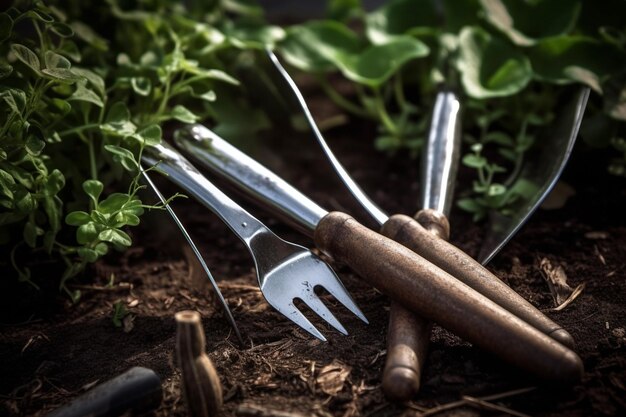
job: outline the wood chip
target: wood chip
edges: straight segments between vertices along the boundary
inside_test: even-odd
[[[134,322],[135,316],[131,314],[127,314],[122,320],[123,328],[124,333],[128,333],[132,331],[134,327]]]
[[[567,276],[562,266],[558,265],[554,266],[547,258],[543,258],[540,262],[539,266],[542,273],[547,282],[555,304],[554,311],[560,311],[570,304],[581,294],[585,287],[585,283],[580,284],[574,290],[567,284]]]
[[[593,231],[585,233],[584,237],[591,240],[599,240],[606,239],[610,236],[607,232],[601,231]]]
[[[342,390],[345,382],[351,371],[351,367],[335,359],[332,363],[321,368],[317,377],[316,382],[321,391],[329,395],[333,396]]]

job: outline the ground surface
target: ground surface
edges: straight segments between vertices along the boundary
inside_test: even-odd
[[[124,254],[108,256],[73,285],[84,293],[81,302],[71,307],[62,295],[47,301],[23,288],[20,293],[4,282],[0,347],[0,415],[41,415],[78,396],[97,382],[102,382],[136,365],[154,369],[163,378],[164,400],[156,416],[186,415],[179,388],[180,376],[174,365],[175,327],[174,312],[192,308],[202,313],[208,353],[219,373],[225,392],[224,416],[277,416],[281,415],[362,416],[420,415],[424,410],[457,401],[463,396],[484,397],[508,392],[503,398],[491,400],[510,411],[538,416],[626,416],[626,244],[626,183],[589,168],[592,155],[577,151],[563,178],[577,191],[561,210],[540,211],[488,267],[515,289],[572,333],[587,370],[582,382],[574,387],[544,386],[435,326],[420,394],[409,405],[387,403],[380,388],[380,378],[385,358],[385,340],[389,300],[363,283],[342,264],[334,267],[369,319],[368,327],[339,308],[334,311],[351,334],[346,337],[315,321],[330,341],[321,344],[267,306],[257,287],[252,261],[242,245],[217,219],[192,201],[178,201],[174,206],[194,236],[231,307],[247,345],[240,348],[207,283],[189,267],[164,213],[152,214],[133,235],[139,245]],[[400,155],[387,160],[371,148],[370,126],[355,124],[330,131],[328,136],[344,164],[366,191],[387,211],[411,214],[417,209],[418,163]],[[280,146],[280,152],[261,151],[258,157],[328,209],[342,209],[364,218],[330,174],[329,169],[307,135],[293,136]],[[586,283],[583,294],[561,312],[553,312],[550,292],[537,264],[544,258],[563,266],[572,287]],[[483,226],[472,224],[462,212],[452,212],[452,241],[473,255],[478,251]],[[505,411],[488,410],[469,399],[466,404],[437,414],[451,416],[506,415]],[[266,215],[255,210],[279,235],[310,247],[312,242]],[[130,313],[126,331],[112,325],[113,304],[121,301]],[[278,143],[278,139],[268,139],[259,149]],[[329,116],[318,109],[318,119]],[[535,389],[509,393],[529,386]]]

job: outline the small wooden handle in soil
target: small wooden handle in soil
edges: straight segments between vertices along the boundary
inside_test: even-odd
[[[382,388],[387,398],[396,401],[407,401],[414,397],[419,390],[422,371],[426,358],[432,326],[431,322],[407,310],[397,303],[392,301],[390,312],[389,325],[387,337],[387,352],[385,366],[383,371]],[[422,210],[420,218],[429,232],[443,239],[448,239],[450,227],[446,216],[439,212],[432,210]]]
[[[444,271],[405,247],[368,229],[344,213],[331,212],[319,221],[314,238],[317,246],[324,252],[349,266],[371,284],[407,309],[439,324],[468,341],[495,354],[504,360],[542,379],[557,380],[570,383],[580,380],[583,370],[582,361],[574,352],[539,331]]]
[[[183,394],[187,407],[188,414],[192,417],[213,417],[219,414],[223,403],[222,390],[219,377],[212,363],[205,352],[205,337],[200,318],[200,314],[195,311],[182,311],[175,314],[177,326],[176,341],[176,353],[178,365],[181,370],[181,381]]]
[[[570,334],[559,325],[550,319],[492,273],[464,252],[446,241],[435,236],[411,217],[403,215],[393,215],[383,226],[381,233],[418,253],[424,258],[463,282],[469,286],[555,340],[570,348],[574,347],[574,341]]]

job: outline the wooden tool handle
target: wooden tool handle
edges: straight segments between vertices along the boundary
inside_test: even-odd
[[[315,231],[315,242],[321,250],[338,260],[347,264],[367,281],[409,310],[436,322],[470,342],[487,350],[514,365],[541,378],[566,382],[578,381],[582,375],[583,368],[581,359],[574,352],[547,336],[407,248],[366,228],[344,213],[331,212],[320,221]]]
[[[421,374],[426,358],[432,326],[431,322],[407,310],[397,303],[392,301],[390,311],[389,326],[387,336],[387,352],[385,366],[383,371],[382,386],[384,393],[389,399],[397,401],[408,401],[416,395],[420,387]],[[419,220],[429,232],[438,237],[447,240],[449,236],[449,222],[444,214],[434,210],[428,209],[419,211]]]
[[[386,397],[391,400],[398,401],[408,401],[416,395],[420,388],[421,374],[426,357],[431,334],[432,322],[408,310],[398,303],[392,301],[390,311],[389,326],[387,336],[387,352],[385,366],[383,372],[382,387]]]
[[[427,260],[455,277],[540,331],[568,347],[573,349],[574,341],[570,334],[559,325],[550,319],[479,263],[459,249],[446,241],[435,236],[410,217],[402,215],[394,215],[384,224],[381,233],[418,253]]]

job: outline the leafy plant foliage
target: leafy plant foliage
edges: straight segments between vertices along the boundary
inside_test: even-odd
[[[378,148],[392,152],[407,148],[414,156],[423,144],[429,114],[436,92],[443,85],[463,93],[465,143],[472,149],[463,159],[463,164],[476,172],[473,187],[458,204],[479,220],[492,208],[505,213],[519,197],[532,192],[533,185],[514,181],[528,150],[556,112],[562,84],[584,84],[595,92],[582,133],[586,141],[595,145],[611,145],[623,155],[626,87],[626,26],[617,16],[626,16],[626,3],[609,1],[610,13],[599,12],[590,2],[571,0],[557,2],[542,0],[523,2],[511,0],[389,0],[376,10],[368,12],[356,1],[330,1],[328,20],[310,22],[288,28],[286,40],[278,45],[285,59],[295,67],[317,75],[321,85],[336,103],[350,113],[376,121],[379,125]],[[328,81],[327,73],[338,72],[354,83],[356,101],[351,101],[334,90]],[[617,157],[609,165],[610,172],[626,176],[626,160]]]
[[[214,114],[213,105],[221,99],[215,92],[219,85],[238,86],[238,81],[227,72],[225,61],[250,47],[269,42],[277,30],[267,25],[260,28],[253,26],[258,9],[231,1],[228,5],[212,4],[197,10],[186,10],[180,2],[166,1],[140,2],[136,9],[111,0],[104,3],[19,1],[0,16],[0,130],[0,240],[21,280],[36,286],[29,267],[33,258],[58,258],[66,265],[59,286],[75,301],[81,293],[69,291],[66,281],[113,249],[121,250],[133,244],[126,228],[138,225],[145,209],[163,208],[142,202],[138,195],[141,185],[141,156],[145,147],[161,143],[163,125],[170,121],[191,123]],[[91,15],[91,22],[79,20]]]

